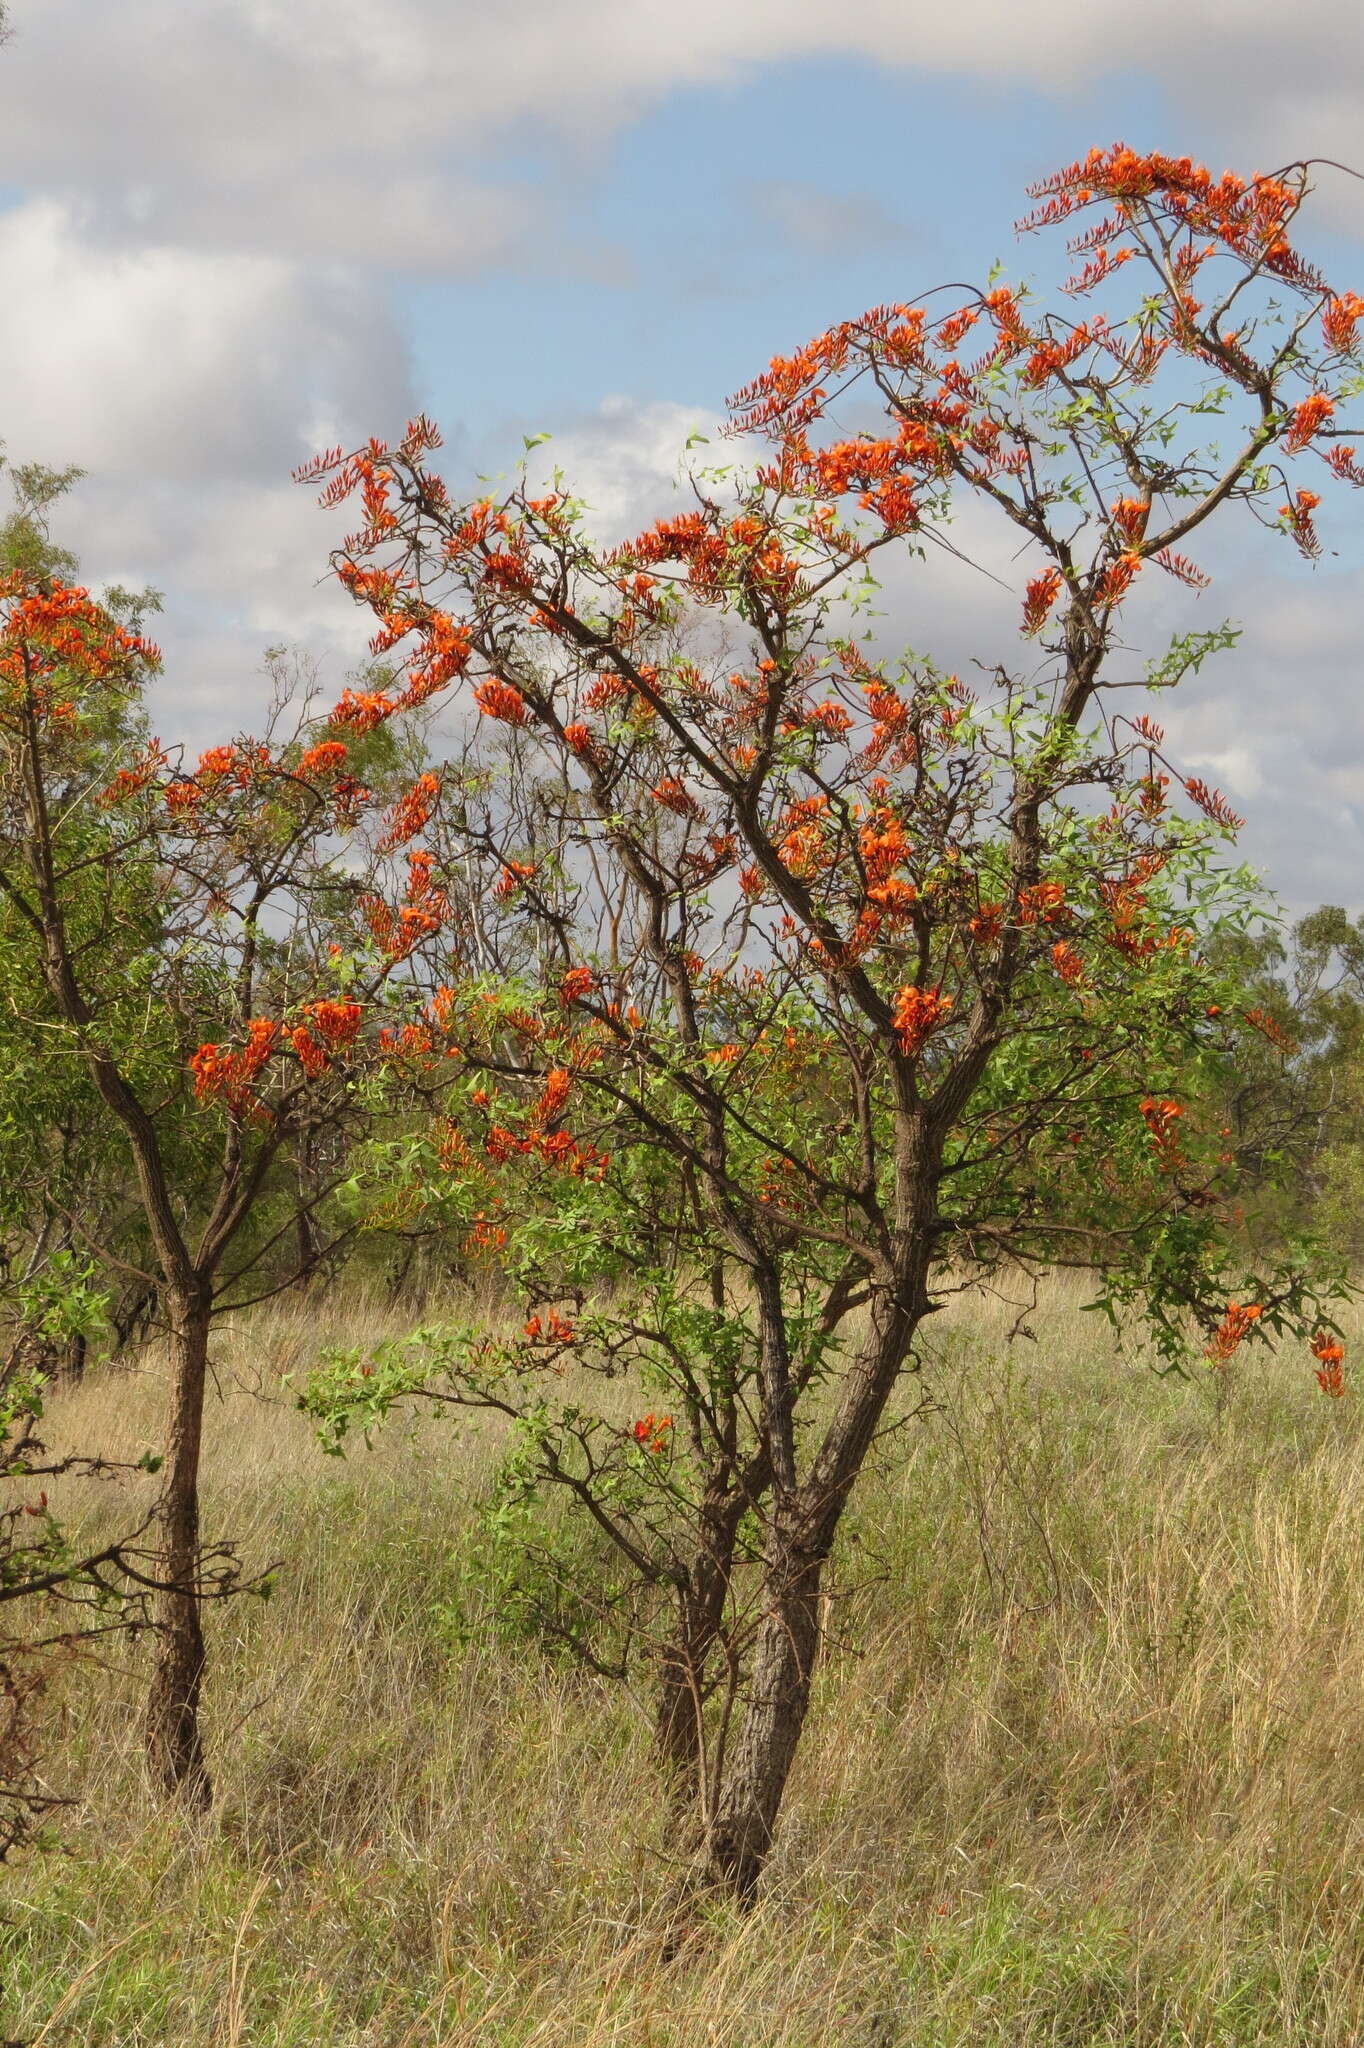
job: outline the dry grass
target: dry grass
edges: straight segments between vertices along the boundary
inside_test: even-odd
[[[61,1849],[8,1872],[1,2034],[53,2043],[198,2044],[686,2048],[936,2048],[936,2044],[1341,2044],[1364,2040],[1364,1575],[1357,1535],[1364,1509],[1359,1410],[1318,1396],[1307,1359],[1248,1357],[1220,1418],[1201,1387],[1159,1382],[1060,1295],[1011,1348],[1005,1311],[959,1309],[943,1319],[924,1387],[935,1403],[883,1446],[838,1556],[828,1656],[763,1907],[744,1923],[722,1912],[673,1963],[639,1930],[668,1877],[667,1838],[638,1715],[628,1701],[498,1629],[477,1512],[494,1448],[436,1425],[339,1464],[322,1459],[277,1382],[329,1335],[313,1307],[264,1316],[220,1344],[207,1525],[286,1565],[276,1597],[215,1615],[211,1727],[221,1798],[207,1824],[170,1818],[147,1800],[138,1769],[135,1657],[73,1692],[55,1768],[86,1800]],[[69,1397],[57,1425],[113,1449],[155,1444],[162,1396],[153,1362],[144,1373],[103,1376]],[[356,1342],[384,1319],[351,1303],[334,1333]]]

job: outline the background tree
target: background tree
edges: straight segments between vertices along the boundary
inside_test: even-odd
[[[1171,1090],[1247,1026],[1204,956],[1221,911],[1245,920],[1244,888],[1209,858],[1237,822],[1217,793],[1173,770],[1150,717],[1119,718],[1104,692],[1129,680],[1130,606],[1146,577],[1205,582],[1181,548],[1211,517],[1236,504],[1314,554],[1316,493],[1289,474],[1297,458],[1346,483],[1364,482],[1336,409],[1357,387],[1360,298],[1336,294],[1287,239],[1309,188],[1306,167],[1246,180],[1115,146],[1046,182],[1031,227],[1091,214],[1068,290],[1094,301],[1080,322],[1005,284],[872,311],[780,359],[734,402],[734,428],[770,448],[749,470],[699,475],[693,508],[612,549],[595,546],[565,485],[457,504],[428,463],[435,430],[415,421],[400,445],[322,457],[327,503],[360,494],[364,525],[336,558],[339,577],[379,617],[381,649],[411,643],[417,677],[441,663],[523,765],[467,777],[436,877],[475,861],[525,963],[522,986],[454,984],[439,1020],[471,1076],[449,1103],[441,1158],[535,1311],[515,1344],[470,1329],[367,1366],[342,1362],[313,1398],[335,1431],[415,1390],[504,1410],[518,1424],[522,1469],[567,1488],[641,1583],[674,1591],[678,1626],[660,1667],[703,1714],[713,1645],[742,1660],[738,1722],[721,1728],[701,1793],[703,1869],[747,1897],[759,1878],[809,1700],[824,1570],[843,1510],[928,1317],[948,1291],[1000,1266],[1098,1265],[1109,1295],[1141,1304],[1172,1361],[1198,1327],[1220,1363],[1251,1328],[1311,1328],[1318,1307],[1299,1272],[1228,1277],[1221,1135]],[[849,608],[881,547],[923,548],[964,492],[1012,528],[1030,557],[1019,662],[985,665],[979,693],[922,661],[888,661],[851,633]],[[661,1153],[679,1259],[620,1304],[613,1299],[638,1160]],[[569,1344],[579,1366],[610,1380],[625,1360],[670,1392],[670,1412],[629,1418],[561,1396],[554,1379]],[[733,1540],[743,1530],[758,1564],[748,1634],[687,1628],[708,1572],[733,1600]],[[1184,635],[1146,673],[1151,688],[1173,688],[1233,636],[1224,627]],[[570,1189],[568,1241],[546,1238],[544,1173]],[[831,423],[860,393],[882,408],[882,426],[850,437]]]
[[[10,1012],[2,1039],[32,1116],[32,1174],[20,1186],[31,1240],[39,1217],[57,1217],[73,1257],[154,1299],[173,1368],[164,1483],[156,1518],[157,1643],[146,1725],[150,1766],[158,1781],[201,1805],[211,1796],[198,1718],[204,1662],[198,1480],[211,1320],[322,1269],[356,1233],[356,1218],[336,1200],[371,1112],[362,1079],[384,1057],[371,1014],[419,948],[453,916],[421,856],[403,857],[437,792],[433,776],[412,785],[392,730],[311,731],[309,713],[277,701],[264,735],[211,748],[187,771],[145,733],[140,701],[158,656],[142,630],[145,606],[117,591],[94,599],[51,554],[13,547],[0,586],[0,881]],[[53,1141],[72,1108],[135,1196],[137,1209],[85,1200],[91,1173]],[[38,1082],[30,1092],[14,1061],[26,1060]]]

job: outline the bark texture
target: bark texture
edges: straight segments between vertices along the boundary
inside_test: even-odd
[[[204,1753],[199,1714],[205,1656],[198,1585],[200,1558],[198,1478],[208,1357],[209,1305],[192,1297],[173,1302],[171,1340],[173,1384],[165,1486],[160,1507],[160,1575],[165,1584],[157,1599],[157,1643],[145,1723],[148,1771],[154,1783],[200,1811],[209,1805],[213,1793]]]

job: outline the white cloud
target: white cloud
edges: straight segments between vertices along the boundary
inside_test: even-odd
[[[1348,0],[1301,0],[1288,23],[1277,0],[1147,0],[1125,42],[1113,11],[1078,0],[1036,9],[1011,0],[962,0],[950,9],[876,0],[837,10],[813,0],[698,0],[681,12],[663,0],[528,0],[510,8],[465,0],[205,0],[20,0],[0,77],[0,176],[94,202],[106,230],[349,259],[432,272],[473,268],[500,251],[552,243],[556,201],[550,188],[489,175],[488,149],[541,151],[557,141],[589,156],[678,88],[738,81],[777,61],[849,57],[922,75],[979,79],[1060,94],[1117,70],[1155,74],[1205,143],[1278,159],[1309,150],[1346,157],[1356,150],[1364,49]]]
[[[0,275],[10,282],[0,302],[0,434],[21,431],[29,450],[54,463],[73,459],[107,474],[202,482],[266,471],[279,475],[310,450],[315,423],[340,416],[352,421],[401,395],[406,379],[405,346],[388,316],[350,275],[305,274],[281,259],[171,247],[109,248],[81,230],[68,207],[42,198],[0,216]]]

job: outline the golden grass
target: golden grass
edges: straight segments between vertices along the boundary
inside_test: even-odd
[[[1203,1385],[1160,1382],[1059,1290],[1032,1320],[1038,1338],[1006,1343],[1012,1310],[964,1303],[935,1321],[932,1361],[905,1401],[925,1408],[883,1443],[835,1560],[827,1656],[762,1907],[745,1921],[721,1909],[675,1961],[664,1962],[648,1913],[669,1882],[668,1838],[640,1716],[629,1700],[498,1628],[477,1511],[496,1450],[479,1432],[395,1424],[374,1453],[326,1461],[278,1383],[331,1336],[358,1342],[391,1320],[365,1303],[280,1307],[221,1339],[206,1488],[207,1530],[286,1566],[271,1602],[240,1601],[214,1615],[209,1727],[220,1800],[204,1824],[158,1810],[139,1776],[137,1652],[79,1676],[54,1735],[52,1774],[84,1798],[60,1848],[7,1871],[1,2034],[53,2043],[190,2044],[684,2048],[937,2048],[937,2044],[1340,2044],[1364,2041],[1364,1485],[1359,1408],[1319,1397],[1307,1357],[1244,1352],[1220,1416]],[[163,1392],[154,1358],[134,1373],[102,1373],[55,1405],[53,1430],[124,1453],[156,1445]]]

